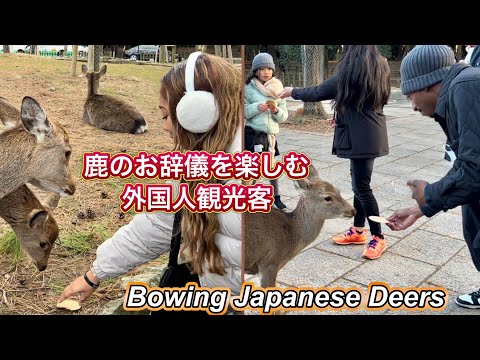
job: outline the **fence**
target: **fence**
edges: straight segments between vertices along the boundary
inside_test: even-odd
[[[63,57],[63,50],[57,51],[50,51],[40,50],[38,53],[39,56],[48,57]],[[80,58],[86,58],[88,55],[88,53],[83,51],[79,51],[77,55],[79,59]],[[68,51],[66,56],[68,57],[72,57],[73,56],[73,52],[72,51]],[[3,53],[3,49],[0,49],[0,53]]]

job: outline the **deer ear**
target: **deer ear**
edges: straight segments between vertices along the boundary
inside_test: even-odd
[[[30,226],[33,230],[33,228],[38,228],[43,227],[46,222],[48,218],[48,214],[46,211],[42,210],[33,214],[33,215],[30,220]]]
[[[303,179],[294,181],[294,183],[295,187],[299,188],[303,190],[308,190],[312,188],[312,185],[309,179],[307,178],[308,179]]]
[[[37,142],[42,142],[51,129],[51,125],[44,111],[36,100],[27,96],[23,98],[21,109],[21,119],[27,131],[36,136]]]
[[[318,172],[312,164],[310,164],[309,169],[309,173],[307,178],[311,181],[317,180],[321,180],[320,179]]]
[[[103,65],[99,72],[100,76],[104,76],[106,73],[107,69],[107,65]]]

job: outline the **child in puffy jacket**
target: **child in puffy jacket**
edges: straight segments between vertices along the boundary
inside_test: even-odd
[[[283,90],[283,85],[281,81],[274,76],[275,66],[272,56],[267,53],[259,53],[254,58],[252,64],[252,75],[247,79],[245,87],[245,97],[244,102],[246,122],[245,127],[245,149],[254,152],[270,151],[273,157],[279,155],[278,146],[276,136],[279,132],[279,123],[283,122],[288,118],[288,113],[285,100],[280,98],[279,95]],[[279,209],[285,210],[286,206],[281,200],[278,183],[278,179],[272,179],[270,182],[274,190],[274,206]]]

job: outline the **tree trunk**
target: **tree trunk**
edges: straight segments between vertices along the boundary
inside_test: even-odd
[[[100,66],[101,56],[103,53],[103,45],[95,45],[94,54],[94,71],[98,72],[100,70]]]
[[[455,54],[457,61],[463,59],[463,45],[455,45]]]
[[[231,45],[227,45],[228,61],[232,64],[233,64],[233,60],[232,47]]]
[[[324,69],[325,55],[325,45],[303,45],[304,57],[303,59],[304,63],[303,69],[304,81],[304,87],[309,87],[316,86],[322,83],[325,77]],[[328,118],[328,115],[323,108],[321,102],[313,103],[304,102],[304,115],[313,115],[318,116],[324,119]]]
[[[78,45],[73,45],[72,61],[71,70],[71,76],[74,77],[76,76],[76,70],[78,51]]]
[[[221,57],[222,55],[222,46],[220,45],[214,45],[215,53],[215,55]]]
[[[68,45],[64,45],[63,56],[63,57],[67,57],[68,55]]]
[[[94,45],[88,45],[88,71],[92,71],[94,67]]]
[[[10,53],[10,49],[9,45],[3,45],[3,53],[5,54]]]

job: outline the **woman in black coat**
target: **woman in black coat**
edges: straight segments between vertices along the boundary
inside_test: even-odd
[[[379,52],[375,45],[347,45],[343,55],[336,66],[335,75],[318,86],[306,88],[296,88],[286,87],[281,96],[283,98],[290,96],[305,102],[315,102],[332,99],[335,112],[335,130],[332,153],[342,158],[350,158],[350,170],[354,195],[354,206],[357,212],[354,218],[354,226],[345,234],[334,237],[333,241],[339,245],[354,244],[363,244],[367,242],[364,226],[367,217],[374,215],[379,216],[378,205],[370,185],[375,157],[387,155],[389,151],[385,116],[382,108],[387,104],[390,93],[390,71],[387,61]],[[364,258],[377,259],[386,248],[386,243],[379,223],[368,220],[372,237],[363,253]]]

